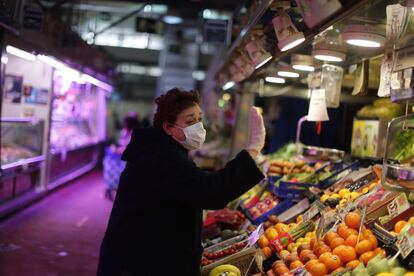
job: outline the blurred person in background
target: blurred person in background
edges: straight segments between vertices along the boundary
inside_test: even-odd
[[[138,113],[134,112],[128,112],[126,116],[124,117],[121,131],[117,142],[115,145],[113,144],[106,150],[105,155],[103,162],[104,174],[105,198],[112,200],[114,199],[113,193],[117,190],[120,176],[125,167],[126,162],[121,159],[121,156],[124,151],[129,143],[130,142],[133,129],[139,126],[139,120]]]
[[[264,176],[256,164],[255,159],[264,146],[265,132],[263,119],[255,107],[250,110],[250,131],[246,147],[222,169],[215,172],[209,172],[197,168],[188,155],[189,151],[199,149],[205,141],[206,132],[203,126],[199,93],[191,91],[185,91],[175,88],[155,100],[157,107],[153,127],[134,129],[131,141],[122,156],[127,165],[121,176],[120,182],[108,225],[101,247],[98,271],[98,276],[119,276],[124,275],[149,276],[168,275],[193,276],[200,275],[200,265],[203,248],[201,244],[202,216],[202,209],[222,209],[231,201],[240,196],[262,180]]]

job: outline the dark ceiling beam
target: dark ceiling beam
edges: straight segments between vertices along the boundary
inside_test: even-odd
[[[193,1],[185,0],[156,0],[150,1],[130,0],[126,0],[126,2],[141,3],[145,2],[148,4],[161,4],[169,6],[180,9],[180,8],[184,8],[188,9],[188,8],[201,10],[204,9],[213,9],[225,11],[234,11],[239,4],[240,4],[240,0],[198,0]]]
[[[95,38],[99,35],[112,28],[123,22],[141,11],[142,10],[144,9],[145,5],[145,3],[139,7],[139,8],[124,16],[118,20],[110,24],[110,25],[95,33],[94,34],[94,38]]]

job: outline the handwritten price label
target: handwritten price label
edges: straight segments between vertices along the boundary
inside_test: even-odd
[[[405,259],[414,249],[414,226],[411,226],[409,229],[400,235],[397,242],[397,246],[401,252],[401,254]]]
[[[403,193],[397,197],[387,206],[389,213],[393,219],[393,217],[395,217],[411,207],[408,201],[407,197],[405,193]]]

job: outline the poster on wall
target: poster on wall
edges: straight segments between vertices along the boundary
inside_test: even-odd
[[[377,157],[377,153],[379,128],[379,120],[354,120],[353,129],[351,148],[351,155],[358,157]]]
[[[25,103],[30,104],[47,104],[48,102],[49,93],[48,89],[43,89],[34,87],[30,85],[25,85],[24,87],[24,91]]]
[[[22,95],[22,91],[23,77],[21,76],[9,75],[5,75],[4,80],[4,101],[7,103],[17,103],[17,104],[21,103]]]

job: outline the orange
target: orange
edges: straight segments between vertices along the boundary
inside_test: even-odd
[[[378,247],[378,242],[377,238],[373,235],[369,235],[365,237],[364,238],[364,239],[370,241],[371,245],[372,248],[370,249],[374,249]]]
[[[304,265],[303,264],[301,261],[297,260],[293,262],[292,262],[289,267],[290,271],[291,270],[295,269]]]
[[[308,249],[305,249],[301,251],[299,257],[301,261],[304,261],[305,257],[310,254],[313,254],[313,251]]]
[[[359,260],[365,264],[363,265],[367,265],[368,261],[372,259],[372,258],[376,256],[376,255],[373,251],[369,251],[364,253],[360,256]]]
[[[353,234],[349,236],[348,236],[346,240],[345,239],[345,244],[349,246],[355,247],[357,243],[358,236]]]
[[[266,258],[266,259],[272,256],[272,252],[273,253],[271,248],[269,247],[264,247],[262,248],[261,249],[261,250],[263,254]]]
[[[349,212],[345,217],[345,224],[349,227],[355,229],[359,229],[360,224],[361,222],[361,218],[359,214],[355,212]]]
[[[357,260],[353,260],[349,262],[346,264],[346,268],[350,268],[352,270],[356,268],[361,262],[360,261],[356,259]]]
[[[318,257],[324,253],[327,252],[331,252],[331,248],[329,246],[325,245],[323,245],[319,246],[316,250],[315,252],[314,250],[315,255]]]
[[[394,229],[394,230],[396,233],[400,233],[402,229],[403,228],[409,223],[406,221],[399,221],[395,224]]]
[[[341,245],[344,245],[345,244],[345,240],[343,238],[339,237],[335,238],[331,241],[330,246],[330,247],[332,250]]]
[[[341,260],[346,263],[356,259],[357,256],[354,248],[350,246],[342,245],[341,245],[334,249],[333,254],[334,254],[340,257]]]
[[[322,254],[321,254],[319,258],[319,261],[323,263],[327,263],[326,262],[330,257],[331,259],[332,253],[330,252],[326,252]]]
[[[355,230],[356,229],[349,228],[348,233],[350,233],[350,235],[357,235],[358,236],[359,231]]]
[[[275,228],[271,227],[267,229],[264,234],[265,236],[268,240],[268,241],[272,241],[278,237],[279,235],[278,231]]]
[[[268,246],[269,244],[269,240],[265,237],[267,236],[263,235],[259,238],[258,243],[260,248],[263,248]]]
[[[334,274],[345,270],[345,268],[344,267],[340,267],[331,272],[331,274]]]
[[[381,254],[380,255],[381,257],[385,257],[386,255],[386,251],[383,249],[378,247],[376,248],[375,248],[373,252],[375,253],[375,255]]]
[[[309,260],[305,265],[306,270],[309,271],[310,271],[310,267],[311,267],[316,264],[320,263],[319,260],[315,259],[311,260]]]
[[[326,266],[322,263],[318,261],[313,264],[309,266],[309,268],[308,272],[311,273],[312,276],[323,276],[327,274],[327,270]]]
[[[278,235],[285,233],[286,233],[290,230],[289,229],[288,225],[287,225],[283,223],[277,223],[274,227],[277,231],[280,234]]]
[[[338,237],[340,236],[336,233],[332,231],[330,231],[326,234],[325,238],[327,243],[330,244],[333,239]]]
[[[316,243],[316,239],[314,238],[313,237],[310,241],[310,246],[312,250],[313,250]]]
[[[367,237],[365,236],[373,235],[373,232],[371,231],[372,230],[366,229],[362,231],[362,237]]]
[[[328,257],[327,259],[324,263],[328,271],[332,271],[342,266],[342,263],[340,257],[336,255],[331,255],[329,259]]]
[[[355,246],[355,250],[358,255],[360,255],[371,250],[372,248],[371,242],[368,240],[362,240]]]
[[[340,236],[345,239],[346,239],[346,235],[348,232],[348,227],[344,224],[339,224],[337,230],[337,232],[339,235]]]

